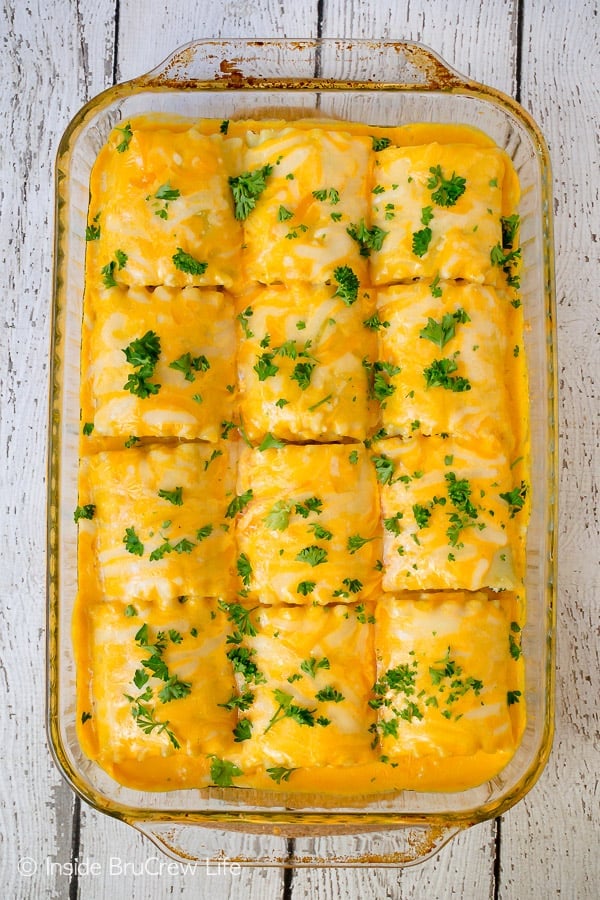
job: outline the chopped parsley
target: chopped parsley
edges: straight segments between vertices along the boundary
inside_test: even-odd
[[[276,701],[279,705],[275,713],[271,718],[264,732],[265,734],[278,722],[285,718],[289,718],[301,725],[314,727],[315,723],[314,714],[317,710],[299,706],[293,703],[293,695],[287,693],[279,689],[274,689],[273,694]]]
[[[461,322],[462,324],[472,321],[464,309],[459,308],[453,313],[446,313],[439,322],[428,316],[428,324],[419,333],[419,337],[425,339],[429,340],[437,346],[443,348],[445,344],[455,336],[456,324]]]
[[[419,529],[423,529],[429,527],[429,522],[431,515],[431,510],[425,506],[418,504],[414,504],[412,508],[415,521]]]
[[[140,699],[136,700],[126,695],[131,704],[131,709],[132,715],[138,727],[146,734],[151,734],[156,730],[157,734],[165,733],[175,749],[180,749],[180,745],[174,733],[169,727],[169,721],[160,721],[156,719],[156,714],[154,709]]]
[[[497,243],[492,249],[490,255],[491,264],[496,266],[503,267],[506,272],[508,265],[521,257],[521,247],[513,250],[504,250],[500,243]]]
[[[339,193],[335,188],[330,188],[326,189],[319,189],[312,192],[312,196],[316,199],[322,202],[327,200],[334,205],[338,203],[340,198]]]
[[[230,710],[239,709],[243,711],[248,710],[254,701],[254,695],[252,691],[247,690],[240,694],[235,694],[230,697],[229,700],[221,704],[216,704],[220,707]]]
[[[413,254],[420,258],[424,256],[428,249],[432,238],[432,230],[428,227],[424,227],[424,228],[412,234],[412,250]]]
[[[327,550],[316,545],[311,545],[304,548],[296,555],[295,559],[296,561],[308,563],[311,567],[315,567],[328,561],[328,557]]]
[[[291,509],[291,503],[281,500],[276,502],[263,520],[268,529],[273,530],[283,531],[288,528]]]
[[[312,511],[321,515],[323,503],[321,499],[315,496],[313,496],[302,502],[295,503],[295,512],[305,518],[307,518]]]
[[[198,276],[202,276],[207,269],[208,263],[199,261],[190,254],[186,252],[179,246],[176,253],[172,256],[172,260],[176,268],[184,273]]]
[[[321,669],[328,670],[330,669],[330,660],[326,657],[322,657],[320,660],[315,657],[310,657],[302,661],[299,668],[306,674],[315,679],[317,671]]]
[[[315,367],[315,363],[307,362],[302,362],[296,364],[290,378],[297,382],[301,390],[305,390],[310,386],[313,371]]]
[[[453,173],[449,179],[445,178],[440,165],[429,168],[431,175],[428,179],[427,183],[427,187],[432,193],[431,195],[433,202],[442,207],[452,207],[464,193],[466,188],[466,179]]]
[[[114,272],[117,264],[116,264],[115,260],[111,261],[101,268],[101,273],[104,287],[109,288],[116,287],[117,283],[114,277]]]
[[[90,422],[87,422],[83,424],[82,432],[84,436],[89,436],[93,433],[94,429],[94,423]]]
[[[276,354],[272,352],[265,352],[259,356],[257,362],[253,367],[260,381],[265,381],[267,378],[272,377],[279,371],[279,367],[273,363]]]
[[[117,152],[122,153],[126,151],[129,147],[130,142],[133,136],[133,134],[130,123],[126,123],[123,127],[117,127],[116,130],[121,133],[122,137],[120,142],[117,144],[116,148]]]
[[[501,217],[502,239],[502,245],[504,249],[512,249],[513,247],[520,222],[520,217],[517,213],[510,216]]]
[[[228,760],[218,758],[217,756],[212,756],[210,771],[210,776],[213,784],[222,787],[228,787],[233,785],[233,778],[242,775],[243,771],[234,763]]]
[[[226,119],[221,121],[219,129],[220,133],[224,135],[227,135],[229,126],[229,119]]]
[[[460,376],[452,376],[452,373],[456,371],[458,366],[455,358],[443,358],[438,360],[434,360],[431,364],[423,370],[427,388],[438,386],[454,392],[463,392],[471,390],[471,385],[467,378]]]
[[[296,592],[303,596],[307,596],[313,592],[317,582],[311,581],[303,581],[297,584]]]
[[[255,627],[250,617],[251,613],[255,611],[256,607],[249,609],[236,602],[227,602],[219,599],[218,604],[221,611],[225,612],[229,620],[234,623],[238,632],[242,635],[256,636],[257,632]]]
[[[266,769],[266,771],[270,778],[279,784],[283,781],[289,781],[291,774],[297,769],[279,766],[275,767],[270,767]]]
[[[390,321],[381,321],[378,314],[376,313],[362,322],[364,326],[373,330],[378,330],[382,328],[386,328],[390,327]]]
[[[89,520],[93,519],[95,513],[96,507],[94,504],[86,504],[82,506],[77,506],[74,512],[74,519],[75,523],[78,523],[80,519],[85,519]]]
[[[196,539],[200,542],[206,539],[212,534],[213,530],[213,525],[209,523],[196,530]]]
[[[400,522],[403,517],[403,512],[398,512],[393,516],[384,518],[383,522],[385,530],[392,534],[397,536],[401,533]]]
[[[130,527],[126,529],[123,539],[127,552],[139,556],[143,556],[144,548],[136,533],[134,527]]]
[[[382,455],[370,457],[375,466],[377,480],[384,485],[393,483],[394,465],[393,461],[389,457],[384,454],[380,454]]]
[[[527,486],[525,482],[521,481],[520,485],[507,492],[500,493],[500,498],[504,500],[509,506],[510,518],[514,518],[516,514],[522,510],[527,496]]]
[[[277,219],[280,223],[288,220],[293,217],[293,213],[282,205],[280,205],[278,210]]]
[[[195,377],[194,372],[205,372],[210,368],[210,364],[206,356],[200,355],[196,357],[192,357],[188,351],[169,364],[169,368],[179,371],[183,373],[186,381],[191,382],[195,382]]]
[[[242,494],[235,497],[228,505],[225,515],[226,518],[235,518],[247,505],[253,497],[253,492],[252,488],[250,488]]]
[[[241,674],[246,682],[254,682],[255,684],[266,683],[266,678],[260,671],[252,659],[255,651],[246,647],[240,646],[235,646],[225,654],[232,664],[234,672]]]
[[[315,699],[321,702],[333,702],[337,703],[342,702],[345,698],[343,694],[330,685],[319,690],[315,695]]]
[[[252,721],[247,718],[241,718],[238,722],[233,730],[234,742],[240,743],[251,738],[252,734]]]
[[[359,279],[349,266],[340,266],[335,269],[333,274],[338,286],[334,296],[339,296],[347,306],[351,305],[358,299]]]
[[[245,553],[241,553],[237,560],[236,566],[238,574],[239,574],[245,587],[249,587],[251,577],[253,572],[251,564],[248,557]]]
[[[367,228],[363,219],[357,224],[352,223],[346,230],[350,237],[358,243],[360,256],[369,257],[372,250],[378,251],[381,250],[383,242],[388,233],[377,226],[372,226],[372,228]]]
[[[378,138],[374,136],[371,136],[372,144],[372,148],[374,152],[379,152],[387,148],[391,145],[391,140],[386,137]]]
[[[308,530],[313,533],[315,539],[320,540],[332,540],[333,536],[332,532],[325,528],[319,523],[312,523],[308,526]]]
[[[507,705],[512,705],[520,702],[521,692],[522,691],[516,690],[512,691],[507,691]]]
[[[233,197],[235,218],[239,220],[245,220],[256,205],[257,200],[266,188],[266,179],[273,173],[273,166],[268,164],[258,169],[249,171],[235,177],[230,177],[228,181]]]
[[[271,432],[267,432],[267,433],[261,442],[258,448],[259,452],[264,452],[265,450],[273,448],[276,449],[282,448],[284,446],[284,442],[281,441],[273,436]]]
[[[161,347],[159,335],[152,331],[148,331],[140,338],[133,341],[122,351],[125,355],[127,362],[137,371],[130,374],[124,388],[142,399],[158,393],[161,385],[150,382],[146,380],[152,376],[160,355]]]
[[[168,212],[169,204],[180,197],[180,192],[177,188],[172,188],[169,181],[159,187],[155,194],[148,197],[146,199],[153,202],[152,206],[158,206],[154,211],[155,215],[164,220],[168,220]],[[158,204],[153,201],[157,201],[162,201],[162,204]]]
[[[88,242],[99,240],[101,235],[101,225],[93,223],[90,225],[86,226],[85,236],[85,240]]]
[[[440,286],[440,276],[438,271],[435,277],[432,281],[430,285],[430,289],[431,295],[435,298],[440,298],[442,295],[442,289]]]
[[[254,336],[252,332],[249,327],[249,320],[253,315],[253,310],[251,306],[248,306],[244,311],[238,314],[237,318],[241,326],[245,336],[248,339]]]
[[[158,492],[158,496],[177,506],[181,506],[183,503],[182,493],[183,489],[180,485],[173,490],[160,489]]]
[[[347,549],[351,555],[353,555],[366,544],[374,540],[374,537],[370,538],[362,538],[359,534],[355,534],[348,537],[347,544]]]

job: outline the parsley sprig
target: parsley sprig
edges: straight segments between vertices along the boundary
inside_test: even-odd
[[[369,229],[365,224],[362,218],[358,224],[353,223],[345,229],[349,235],[359,246],[360,255],[368,258],[373,250],[378,251],[382,249],[383,242],[388,233],[377,226],[373,226]]]
[[[279,689],[274,689],[273,694],[275,699],[278,704],[277,710],[271,718],[264,732],[265,734],[277,723],[285,718],[289,718],[301,725],[312,727],[316,724],[314,714],[317,709],[309,709],[293,703],[293,695]]]
[[[185,251],[179,246],[176,252],[172,257],[173,265],[179,270],[187,274],[202,276],[206,270],[209,263],[200,261],[190,254]]]
[[[348,307],[356,301],[358,296],[359,280],[350,266],[340,266],[334,269],[334,277],[338,286],[334,296],[339,296]]]
[[[136,371],[129,376],[124,388],[142,399],[157,394],[160,389],[161,385],[147,380],[153,376],[156,365],[160,356],[161,348],[160,338],[155,332],[150,330],[145,333],[141,338],[133,340],[127,347],[122,349],[127,361]]]
[[[507,492],[500,493],[500,498],[504,500],[509,506],[509,512],[511,520],[515,515],[523,509],[527,495],[527,486],[525,482],[521,481],[520,485]]]
[[[458,370],[458,365],[454,357],[435,360],[423,370],[427,388],[436,387],[440,387],[453,392],[463,392],[471,390],[471,385],[468,379],[462,376],[453,376],[453,373]]]
[[[432,193],[431,195],[433,202],[442,207],[452,207],[464,193],[466,188],[466,179],[453,173],[449,179],[444,176],[440,164],[429,169],[431,174],[427,181],[427,187]]]
[[[228,181],[233,197],[235,218],[239,220],[245,220],[256,205],[257,200],[266,188],[266,179],[273,173],[273,165],[267,164],[261,168],[243,173],[235,177],[230,177]]]
[[[425,339],[429,340],[437,346],[442,348],[455,336],[457,323],[463,324],[471,321],[470,317],[463,308],[459,308],[453,313],[446,313],[439,322],[428,316],[428,324],[419,333],[419,337]]]

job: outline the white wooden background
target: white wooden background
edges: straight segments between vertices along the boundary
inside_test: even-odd
[[[598,398],[599,268],[599,6],[592,0],[220,0],[2,0],[0,66],[0,254],[0,885],[4,897],[133,900],[168,897],[254,898],[262,900],[314,898],[486,898],[583,900],[600,896],[600,837],[598,699],[600,694],[598,625],[600,608],[598,490],[600,470]],[[318,36],[415,39],[430,45],[458,70],[517,97],[539,122],[549,144],[554,165],[560,390],[560,569],[556,740],[547,769],[528,797],[499,820],[471,828],[427,862],[411,870],[329,870],[309,871],[245,870],[240,874],[138,875],[156,849],[127,826],[76,803],[49,758],[44,727],[45,479],[48,354],[53,228],[53,165],[59,137],[78,107],[112,83],[150,70],[176,47],[195,37]],[[71,855],[98,866],[100,874],[68,878]],[[112,856],[130,865],[125,875],[111,874],[108,863]]]

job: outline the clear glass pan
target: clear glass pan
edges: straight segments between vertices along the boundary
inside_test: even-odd
[[[175,858],[202,861],[230,860],[251,865],[406,865],[426,858],[461,829],[501,814],[524,796],[538,778],[551,748],[554,701],[556,434],[555,336],[551,180],[548,152],[537,126],[516,102],[494,90],[461,77],[425,46],[400,42],[245,40],[196,41],[180,49],[151,73],[105,91],[78,112],[60,143],[56,168],[56,237],[51,384],[48,528],[48,704],[50,743],[59,768],[75,791],[90,804],[135,826]],[[77,502],[80,353],[86,222],[90,171],[97,154],[116,121],[152,111],[193,118],[302,117],[335,118],[388,126],[412,122],[450,122],[477,126],[510,154],[521,181],[522,296],[530,389],[532,508],[527,548],[527,622],[523,635],[526,676],[527,725],[522,743],[512,761],[497,777],[477,788],[450,794],[407,792],[383,799],[285,796],[232,789],[154,793],[122,788],[82,754],[75,733],[75,671],[70,630],[77,578],[77,534],[72,515]]]

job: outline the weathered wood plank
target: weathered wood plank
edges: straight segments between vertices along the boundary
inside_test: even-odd
[[[404,3],[391,3],[378,0],[324,0],[323,37],[362,37],[374,39],[418,41],[429,46],[462,74],[511,94],[516,90],[517,24],[518,3],[514,0],[466,0],[460,3],[433,4],[424,0],[414,0]]]
[[[69,888],[68,865],[71,856],[73,796],[51,762],[44,735],[45,513],[45,427],[47,418],[48,324],[51,297],[53,168],[58,139],[74,112],[91,92],[96,93],[104,86],[104,64],[110,57],[109,22],[115,5],[104,0],[83,4],[55,0],[49,22],[46,5],[32,0],[7,0],[0,20],[3,140],[0,158],[0,230],[2,299],[0,357],[0,456],[3,460],[0,487],[3,556],[0,568],[0,674],[4,701],[0,706],[0,731],[3,737],[0,777],[0,881],[6,896],[17,898],[66,896]]]
[[[522,101],[539,123],[549,144],[554,172],[557,300],[558,304],[559,371],[560,497],[556,735],[552,756],[542,778],[529,795],[503,818],[499,897],[506,898],[563,897],[582,899],[596,897],[600,889],[599,748],[598,697],[600,693],[598,625],[600,610],[600,530],[597,514],[600,467],[598,432],[598,389],[600,364],[595,337],[600,333],[600,306],[591,285],[597,283],[600,270],[598,180],[589,173],[597,173],[599,117],[598,3],[581,0],[572,4],[527,2],[524,7]]]
[[[598,87],[597,3],[523,0],[522,101],[539,121],[550,143],[554,164],[560,344],[561,526],[557,736],[549,767],[527,798],[502,818],[498,884],[494,884],[492,822],[461,835],[432,860],[410,871],[296,871],[290,888],[297,897],[487,897],[496,890],[501,898],[555,897],[592,898],[600,893],[598,810],[598,551],[597,496],[600,468],[597,433],[598,356],[591,338],[598,330],[598,307],[589,285],[597,283],[599,234],[597,182]],[[0,488],[3,552],[0,580],[0,674],[6,700],[0,708],[0,727],[5,738],[0,775],[0,881],[9,897],[68,896],[73,797],[50,764],[42,732],[44,525],[43,483],[48,301],[50,293],[52,164],[59,135],[80,104],[112,81],[115,0],[54,0],[50,7],[36,0],[7,0],[1,27],[5,140],[0,156],[0,245],[2,249],[2,339],[0,343],[0,456],[5,462]],[[513,94],[516,89],[517,3],[506,0],[467,0],[459,5],[324,0],[323,34],[418,39],[431,46],[463,73]],[[316,35],[317,0],[297,4],[246,0],[194,5],[176,0],[120,0],[118,78],[132,77],[153,67],[175,47],[195,37],[289,35]],[[284,876],[271,870],[234,875],[173,875],[107,876],[111,856],[137,867],[159,852],[130,828],[85,808],[81,818],[79,859],[99,862],[104,875],[79,876],[79,897],[216,896],[280,897]],[[18,858],[30,856],[38,872],[29,878],[18,875]]]
[[[306,0],[302,3],[281,2],[281,0],[268,0],[258,3],[253,0],[225,0],[221,3],[173,3],[168,0],[144,0],[142,14],[139,1],[131,0],[120,3],[117,80],[124,80],[144,73],[155,67],[177,48],[195,39],[289,37],[315,37],[317,32],[317,0]],[[140,15],[147,22],[153,22],[153,27],[144,29],[144,40],[140,42]]]

